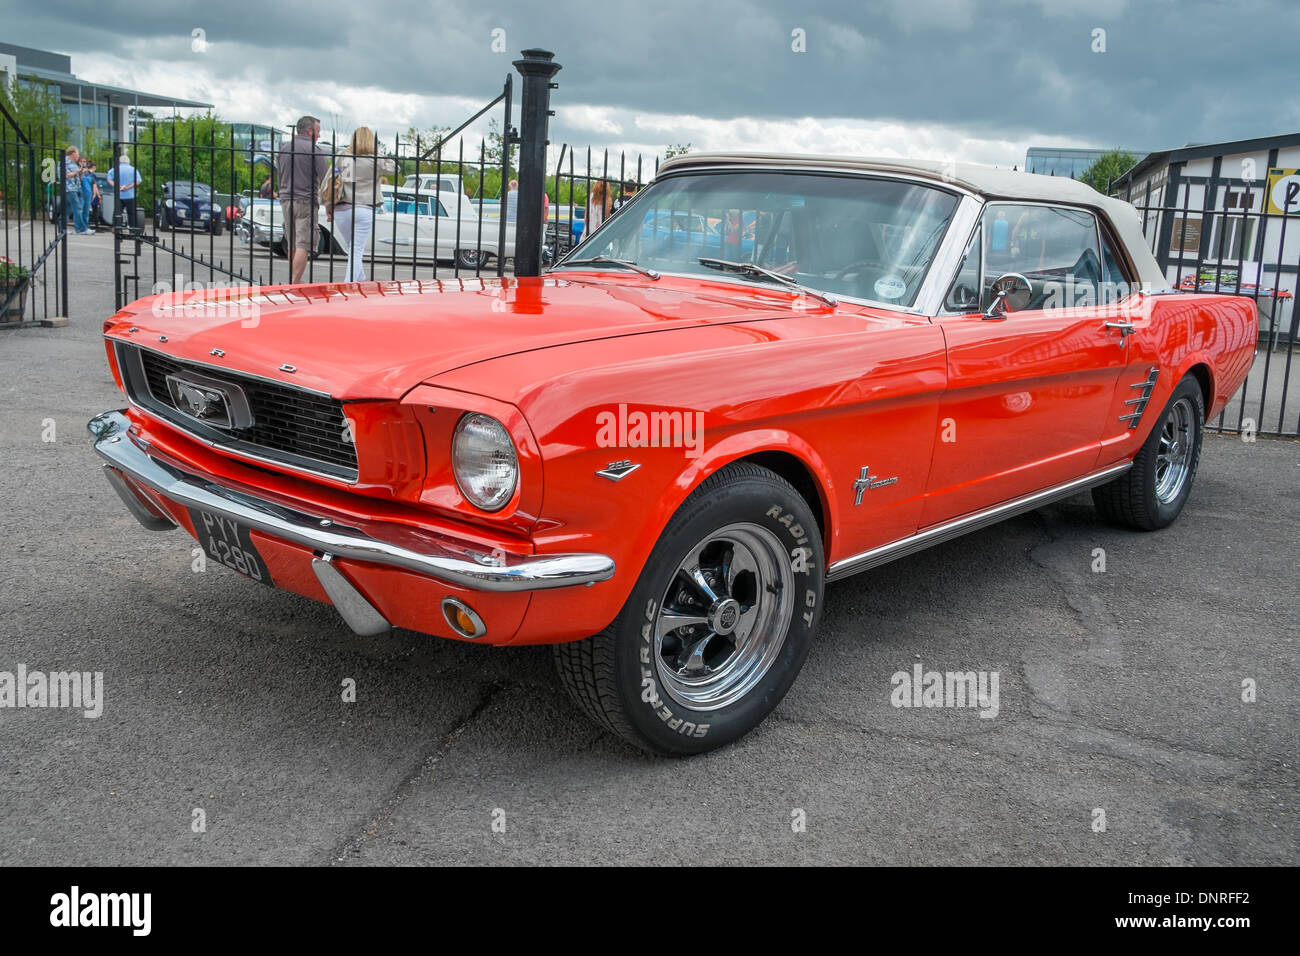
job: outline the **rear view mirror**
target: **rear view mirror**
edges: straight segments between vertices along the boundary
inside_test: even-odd
[[[1008,312],[1022,311],[1032,302],[1032,285],[1026,277],[1017,273],[1005,273],[991,284],[992,301],[983,318],[990,319],[1005,318]]]

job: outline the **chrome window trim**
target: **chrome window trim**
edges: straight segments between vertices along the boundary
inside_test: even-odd
[[[948,230],[935,255],[925,281],[917,298],[918,310],[928,316],[934,317],[942,312],[944,300],[962,265],[962,256],[969,242],[972,230],[979,227],[983,209],[986,204],[973,194],[967,193],[962,199],[950,222]]]
[[[1104,264],[1102,260],[1101,244],[1102,232],[1099,209],[1085,205],[1037,200],[1022,200],[1011,198],[987,198],[980,203],[978,215],[969,235],[961,247],[963,251],[975,232],[983,230],[984,212],[994,206],[1038,206],[1059,209],[1069,209],[1086,213],[1093,219],[1098,261],[1103,267],[1103,282],[1104,280]],[[943,289],[938,305],[938,310],[931,314],[937,316],[969,315],[973,313],[948,310],[941,308],[947,291],[956,278],[960,263],[959,259]],[[983,257],[983,246],[981,237],[980,292],[982,309],[985,261]],[[1128,263],[1124,263],[1126,274],[1131,275],[1133,271],[1127,268]]]

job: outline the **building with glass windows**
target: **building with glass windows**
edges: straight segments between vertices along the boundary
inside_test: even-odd
[[[1128,152],[1139,159],[1146,155],[1146,151],[1134,150],[1126,150],[1121,147],[1112,147],[1104,149],[1052,147],[1030,147],[1026,152],[1025,171],[1047,175],[1062,176],[1077,180],[1100,157],[1118,149]]]
[[[71,72],[71,56],[0,42],[0,82],[7,84],[41,84],[56,89],[68,119],[69,129],[66,137],[71,143],[84,144],[89,134],[111,142],[133,139],[138,121],[142,126],[147,113],[155,110],[210,109],[212,104],[83,80]]]

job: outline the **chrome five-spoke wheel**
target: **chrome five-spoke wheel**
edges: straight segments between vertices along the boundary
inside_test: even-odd
[[[786,479],[754,462],[732,463],[709,476],[679,505],[656,542],[618,616],[608,627],[586,640],[557,644],[553,652],[559,674],[574,702],[601,725],[641,748],[664,754],[697,754],[734,741],[757,726],[781,701],[802,668],[820,617],[825,570],[821,525],[808,500]]]
[[[740,523],[725,526],[696,544],[681,560],[662,599],[654,624],[654,650],[658,673],[666,694],[692,711],[723,708],[744,696],[763,678],[780,653],[794,607],[793,578],[789,558],[780,540],[769,530],[756,524]]]
[[[1194,447],[1194,411],[1190,399],[1182,398],[1175,402],[1168,411],[1162,423],[1156,459],[1155,492],[1160,501],[1166,504],[1174,501],[1182,491],[1191,470]]]

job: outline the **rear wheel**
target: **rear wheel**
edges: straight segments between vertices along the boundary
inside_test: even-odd
[[[582,641],[554,646],[554,656],[560,677],[577,705],[600,725],[643,749],[666,754],[697,754],[734,741],[758,725],[784,697],[802,667],[819,617],[824,580],[822,545],[818,525],[805,499],[788,483],[767,469],[741,462],[710,477],[688,499],[663,532],[618,618],[600,634]]]
[[[1098,512],[1108,521],[1142,530],[1155,530],[1168,526],[1178,517],[1190,493],[1201,454],[1205,414],[1204,399],[1198,383],[1190,374],[1180,382],[1140,451],[1135,458],[1132,468],[1118,479],[1094,489],[1092,493]]]

